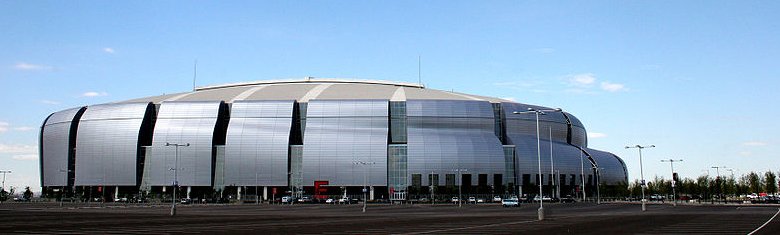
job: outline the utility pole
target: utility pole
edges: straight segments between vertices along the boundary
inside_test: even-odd
[[[191,145],[188,143],[181,144],[177,143],[166,143],[165,146],[174,146],[175,148],[175,163],[174,168],[172,168],[168,169],[174,172],[173,191],[172,205],[171,207],[170,216],[175,216],[176,212],[176,193],[178,186],[178,167],[179,147],[187,147]]]
[[[676,180],[674,177],[675,172],[674,171],[674,162],[681,162],[684,160],[680,159],[676,160],[672,159],[667,159],[669,160],[661,160],[661,162],[669,162],[670,164],[671,169],[672,177],[671,183],[673,196],[672,200],[673,202],[673,206],[675,206],[677,205],[676,200],[676,193],[675,189],[676,185]]]
[[[650,148],[657,147],[654,145],[644,146],[638,145],[634,145],[636,146],[627,146],[625,147],[626,149],[631,148],[637,148],[639,152],[640,164],[641,187],[642,197],[642,212],[646,211],[646,207],[645,190],[646,184],[643,176],[642,155],[642,149],[646,148]]]

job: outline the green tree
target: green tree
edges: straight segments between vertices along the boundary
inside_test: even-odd
[[[778,191],[777,190],[777,178],[775,174],[775,173],[770,170],[765,173],[765,187],[764,187],[766,192],[772,194],[773,194]]]
[[[748,181],[749,189],[751,193],[758,193],[763,191],[763,186],[761,182],[761,178],[758,174],[754,172],[750,172],[748,175]]]
[[[31,200],[33,196],[33,192],[31,191],[29,186],[28,185],[25,189],[25,190],[23,194],[23,198],[26,200]]]
[[[8,200],[8,196],[9,196],[8,192],[6,192],[4,188],[0,188],[0,202],[2,202]]]

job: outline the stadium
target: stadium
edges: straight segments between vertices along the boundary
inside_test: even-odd
[[[40,131],[40,167],[42,191],[49,195],[63,192],[69,195],[108,200],[125,197],[165,197],[177,189],[181,197],[194,198],[270,199],[285,196],[308,196],[318,199],[362,194],[364,186],[368,188],[369,200],[411,200],[457,196],[459,189],[463,195],[536,195],[541,183],[545,196],[575,195],[584,188],[586,193],[594,195],[596,186],[619,187],[628,183],[625,163],[613,153],[588,148],[585,126],[573,115],[563,111],[496,98],[426,88],[419,84],[383,81],[305,78],[294,80],[261,81],[198,87],[192,91],[68,109],[53,113],[45,119]],[[550,111],[538,116],[526,111],[530,109]]]

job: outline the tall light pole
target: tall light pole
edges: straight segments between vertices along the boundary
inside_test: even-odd
[[[676,184],[676,180],[674,177],[674,168],[673,166],[674,162],[681,162],[684,160],[680,159],[676,160],[672,159],[667,159],[669,160],[661,160],[661,162],[669,162],[671,167],[672,178],[671,183],[673,195],[671,196],[673,196],[672,201],[673,199],[673,206],[675,206],[677,205],[676,200],[676,193],[675,188]]]
[[[722,168],[728,168],[724,166],[713,166],[710,168],[712,168],[716,169],[717,179],[716,177],[716,182],[718,189],[718,196],[722,197],[722,192],[721,181],[719,173],[719,169]],[[724,201],[725,203],[725,199],[723,199]]]
[[[646,148],[650,148],[657,147],[654,145],[648,145],[646,146],[636,145],[634,146],[627,146],[625,147],[626,149],[631,148],[637,148],[639,152],[640,164],[641,187],[642,197],[642,201],[641,199],[642,205],[642,211],[646,211],[646,207],[645,190],[646,184],[643,176],[642,155],[642,149]]]
[[[2,189],[4,190],[6,189],[5,186],[6,174],[9,174],[13,172],[10,170],[0,170],[0,173],[4,174],[3,175],[2,185]]]
[[[555,174],[554,167],[553,150],[552,135],[551,126],[548,127],[549,131],[549,138],[550,149],[551,173],[552,177],[551,192],[551,198],[553,197],[557,197],[556,190],[557,192],[557,187],[555,186],[559,183],[555,180],[559,177]]]
[[[435,205],[435,186],[433,182],[429,183],[431,184],[430,188],[431,194],[431,201],[432,205]],[[433,174],[436,172],[432,171],[431,172],[431,182],[433,179]]]
[[[59,202],[60,200],[59,206],[62,207],[63,205],[63,199],[62,195],[64,191],[64,186],[61,186],[60,198]],[[61,169],[59,169],[59,172],[64,173],[66,173],[66,177],[67,177],[67,173],[72,172],[71,170]]]
[[[581,147],[580,146],[580,151],[581,169],[581,185],[582,197],[583,203],[586,199],[585,187],[584,172],[584,168],[583,151]]]
[[[597,204],[600,204],[600,175],[601,169],[605,169],[604,168],[600,168],[597,166],[593,166],[594,171],[595,169],[596,188]]]
[[[366,187],[367,183],[367,178],[368,172],[370,169],[370,165],[373,165],[377,163],[375,162],[374,162],[354,161],[353,164],[356,165],[362,165],[367,167],[368,168],[364,170],[364,176],[363,195],[363,203],[362,212],[366,212],[366,211],[367,195],[366,197],[367,189]]]
[[[462,172],[467,172],[468,170],[469,169],[459,168],[457,169],[453,169],[453,171],[456,171],[458,175],[458,181],[460,181],[460,183],[458,189],[459,196],[458,197],[458,206],[461,207],[462,207],[462,200],[463,202],[462,193],[462,188],[463,184],[462,179]]]
[[[175,163],[174,168],[172,168],[168,169],[174,172],[173,190],[173,194],[172,203],[170,214],[171,216],[175,216],[176,212],[176,193],[178,186],[178,167],[179,147],[187,147],[191,145],[188,143],[181,144],[177,143],[170,143],[166,142],[165,146],[174,146],[175,148]]]
[[[517,111],[513,112],[513,114],[527,114],[534,113],[536,118],[537,150],[538,163],[539,185],[539,196],[540,206],[538,210],[538,220],[544,220],[543,197],[542,188],[543,180],[542,182],[541,163],[540,143],[539,126],[539,115],[544,115],[548,112],[559,112],[563,111],[560,108],[547,110],[537,110],[533,108],[528,108],[528,111],[521,112]]]

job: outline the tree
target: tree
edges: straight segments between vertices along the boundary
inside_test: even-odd
[[[765,187],[764,187],[767,193],[773,194],[773,193],[777,192],[777,183],[776,185],[777,179],[775,173],[770,170],[765,173]]]
[[[33,196],[33,192],[31,191],[29,186],[28,185],[25,189],[25,190],[23,194],[23,198],[26,200],[31,200]]]
[[[748,177],[748,183],[749,189],[751,193],[758,193],[763,191],[763,189],[760,176],[756,173],[754,172],[750,172],[747,177]]]
[[[6,192],[4,188],[0,188],[0,202],[2,202],[8,200],[8,192]]]

